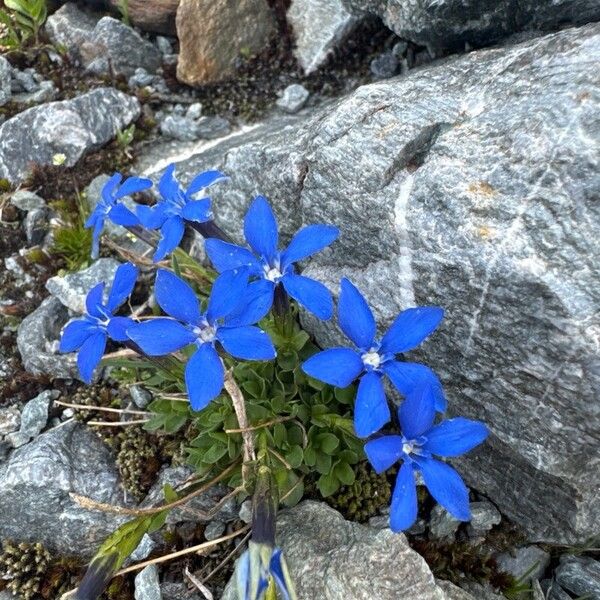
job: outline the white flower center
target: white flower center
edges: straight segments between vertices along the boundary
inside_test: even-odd
[[[275,282],[277,281],[281,278],[282,274],[280,270],[278,268],[274,267],[271,268],[267,265],[264,269],[266,279],[270,281]]]
[[[215,341],[216,335],[216,328],[208,325],[201,327],[195,327],[194,332],[201,341],[206,343]]]
[[[379,367],[381,363],[381,357],[378,352],[372,351],[368,351],[370,352],[365,353],[361,356],[364,365],[373,367],[375,370]]]
[[[408,454],[406,455],[411,454],[414,450],[414,444],[410,442],[404,442],[402,446],[402,449],[403,453]]]

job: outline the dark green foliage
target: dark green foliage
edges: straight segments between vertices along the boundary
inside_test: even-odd
[[[0,40],[0,45],[10,48],[22,47],[31,37],[37,43],[40,30],[47,18],[47,5],[46,0],[4,0],[5,9],[0,8],[0,22],[4,27],[4,31]]]
[[[54,230],[54,242],[50,252],[64,260],[68,271],[77,271],[88,266],[91,261],[90,257],[92,241],[92,229],[86,229],[84,225],[87,215],[82,201],[78,198],[74,206],[66,202],[54,202],[53,207],[60,213],[61,225]]]
[[[17,595],[24,600],[29,600],[37,596],[41,590],[45,575],[51,563],[51,556],[41,543],[24,543],[14,544],[8,541],[3,544],[3,551],[0,555],[0,573],[6,582],[6,589]]]

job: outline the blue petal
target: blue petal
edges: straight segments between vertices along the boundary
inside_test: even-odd
[[[305,361],[302,366],[302,370],[308,375],[314,378],[334,386],[344,388],[351,384],[363,371],[364,367],[363,363],[359,355],[353,350],[346,348],[332,348],[320,352],[314,355]]]
[[[104,282],[100,282],[93,287],[87,294],[85,303],[86,305],[86,310],[89,315],[99,318],[104,319],[105,317],[104,313],[99,310],[103,305],[103,295],[105,284]]]
[[[248,550],[246,550],[239,559],[235,569],[237,588],[239,592],[244,594],[244,598],[248,598],[250,583],[250,555]]]
[[[140,224],[139,218],[124,205],[122,204],[116,204],[108,211],[108,218],[114,223],[126,227],[130,227],[138,225]]]
[[[184,234],[184,221],[180,216],[174,215],[167,219],[161,227],[161,237],[155,253],[152,261],[157,262],[161,260],[178,246]]]
[[[384,371],[398,391],[404,396],[408,395],[419,385],[426,383],[430,385],[433,391],[435,399],[435,407],[438,412],[445,412],[447,403],[441,383],[435,373],[428,367],[422,364],[396,361],[387,361],[382,366]]]
[[[402,466],[397,476],[391,502],[390,513],[390,528],[395,532],[399,532],[410,528],[416,520],[418,508],[416,489],[413,466],[409,461],[405,461]]]
[[[107,328],[108,336],[113,340],[119,342],[124,342],[130,339],[127,332],[130,327],[137,323],[128,317],[114,317],[110,319]]]
[[[266,198],[262,196],[257,196],[250,206],[245,218],[244,225],[244,231],[246,239],[254,251],[261,256],[271,265],[273,265],[277,250],[278,238],[278,232],[276,219],[270,206]]]
[[[435,416],[435,400],[433,392],[429,385],[425,384],[419,386],[412,391],[405,399],[398,410],[398,414],[403,434],[407,439],[416,439],[427,431],[432,427]]]
[[[384,425],[390,421],[391,416],[380,375],[372,371],[364,374],[361,378],[358,388],[354,411],[354,425],[355,431],[358,437],[364,438],[380,430]]]
[[[86,339],[99,330],[98,326],[86,319],[78,319],[72,321],[67,324],[62,333],[59,349],[60,352],[71,352],[79,348],[86,340]]]
[[[409,351],[417,346],[436,329],[443,317],[444,313],[443,309],[438,307],[418,307],[408,309],[400,313],[383,337],[381,347],[382,352],[395,354]]]
[[[210,238],[205,241],[205,249],[210,260],[217,271],[222,272],[244,266],[248,266],[251,270],[252,274],[259,274],[263,271],[259,262],[256,258],[248,249],[214,238]]]
[[[171,272],[163,269],[159,269],[156,276],[154,291],[156,300],[165,313],[185,323],[197,325],[200,319],[201,314],[198,299],[192,288],[184,281]]]
[[[190,330],[186,328],[177,321],[173,319],[165,318],[156,318],[135,324],[127,329],[127,334],[131,340],[135,342],[142,350],[146,354],[152,356],[160,356],[169,354],[195,341],[196,337]]]
[[[84,228],[90,228],[94,227],[98,219],[103,216],[105,212],[102,206],[96,205],[96,206],[84,223]]]
[[[339,237],[339,228],[328,225],[312,225],[303,228],[295,234],[287,248],[282,254],[281,259],[281,265],[283,270],[291,264],[306,258],[319,251],[329,245]]]
[[[219,171],[215,170],[211,170],[198,174],[189,185],[186,191],[186,195],[191,196],[200,191],[220,181],[229,179],[226,175]]]
[[[232,327],[231,328],[225,327],[218,328],[217,337],[227,352],[237,358],[249,360],[270,360],[276,357],[276,352],[269,335],[256,326]]]
[[[99,250],[100,238],[104,227],[104,223],[105,219],[104,214],[99,214],[93,225],[92,241],[91,258],[94,259],[98,258]]]
[[[327,288],[321,283],[304,276],[289,273],[285,275],[280,281],[289,295],[307,310],[322,320],[329,320],[333,314],[333,302],[331,294]]]
[[[376,332],[376,324],[372,312],[363,296],[360,292],[346,277],[341,280],[341,290],[338,308],[338,318],[339,324],[343,332],[361,349],[368,350],[372,347]]]
[[[290,574],[282,554],[281,550],[278,548],[273,551],[270,562],[269,569],[271,574],[274,578],[284,600],[289,600],[293,597],[295,597],[295,593],[293,589],[293,585]]]
[[[101,194],[102,199],[106,206],[110,206],[114,203],[116,191],[122,179],[122,175],[119,173],[115,173],[105,184],[102,189]]]
[[[136,213],[141,224],[148,229],[157,229],[163,226],[167,218],[166,210],[167,206],[164,202],[151,207],[144,205],[138,205],[136,208]]]
[[[275,284],[267,279],[260,279],[250,283],[244,295],[243,302],[231,313],[224,320],[224,325],[228,327],[237,327],[254,324],[258,322],[267,315],[273,303]]]
[[[113,196],[116,200],[144,190],[152,187],[153,183],[150,179],[137,177],[128,177],[119,189]]]
[[[365,453],[370,463],[379,475],[388,469],[398,461],[402,456],[402,437],[398,435],[388,435],[367,442],[364,447]]]
[[[430,458],[418,457],[413,457],[421,471],[424,482],[434,499],[445,508],[453,516],[457,519],[462,521],[466,521],[470,520],[469,496],[468,490],[459,474],[449,465],[440,461]]]
[[[245,268],[238,269],[227,271],[218,276],[213,285],[208,302],[207,319],[211,323],[234,312],[243,301],[248,285],[248,270]]]
[[[481,443],[487,438],[489,432],[486,426],[480,422],[460,417],[444,421],[430,429],[426,435],[427,441],[423,448],[433,453],[445,457],[455,457],[467,452]]]
[[[159,192],[163,199],[167,201],[173,201],[177,199],[181,190],[178,181],[174,178],[175,164],[173,163],[168,165],[160,179],[158,185]]]
[[[82,345],[78,353],[77,362],[80,374],[82,379],[85,383],[90,384],[92,380],[93,374],[103,355],[106,347],[107,336],[104,332],[98,331],[89,337]]]
[[[112,285],[106,305],[109,311],[112,313],[125,302],[130,295],[134,288],[138,273],[137,268],[131,263],[126,263],[119,266],[116,270]]]
[[[189,359],[185,369],[185,376],[186,386],[191,406],[194,411],[199,411],[206,407],[211,401],[218,396],[222,389],[224,381],[224,371],[221,359],[212,345],[208,343],[204,343],[199,348]]]
[[[212,220],[213,216],[211,210],[211,200],[209,199],[200,200],[187,202],[182,209],[182,217],[186,220],[201,223]]]

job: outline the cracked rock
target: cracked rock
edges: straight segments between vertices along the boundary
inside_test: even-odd
[[[20,426],[19,431],[12,433],[7,436],[7,440],[16,448],[28,443],[32,439],[39,435],[46,425],[48,420],[48,413],[51,402],[58,397],[59,393],[55,390],[46,390],[26,403],[21,413]]]

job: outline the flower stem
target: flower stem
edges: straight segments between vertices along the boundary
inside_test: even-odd
[[[263,465],[258,470],[253,500],[252,541],[258,544],[264,544],[275,547],[275,537],[277,506],[276,492],[270,468]]]
[[[231,237],[226,233],[216,224],[214,220],[213,220],[202,223],[192,222],[188,222],[189,225],[203,237],[206,239],[211,238],[216,238],[229,243],[233,243]]]

